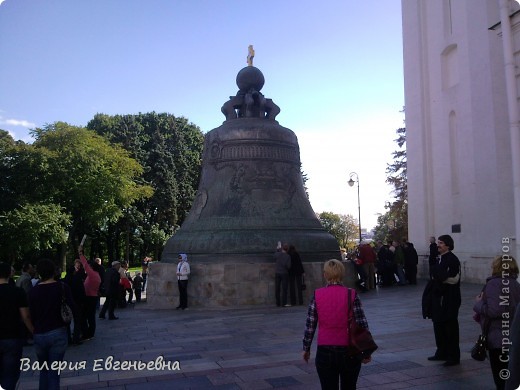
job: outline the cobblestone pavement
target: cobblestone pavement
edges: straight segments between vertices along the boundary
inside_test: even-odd
[[[191,307],[187,310],[149,310],[144,301],[129,308],[117,310],[118,321],[99,320],[95,338],[80,345],[68,348],[65,358],[69,366],[83,362],[85,366],[75,370],[67,369],[61,374],[62,389],[84,389],[103,388],[132,390],[177,389],[268,389],[272,388],[319,389],[319,382],[313,360],[307,364],[301,359],[302,338],[306,315],[306,306],[295,306],[286,308],[260,307],[210,309]],[[478,326],[472,319],[472,305],[482,286],[471,284],[462,284],[463,301],[459,317],[460,326],[461,366],[444,367],[437,362],[429,362],[426,358],[435,352],[432,323],[421,316],[421,296],[426,281],[420,281],[417,286],[388,287],[361,294],[361,299],[372,333],[380,347],[373,356],[372,362],[363,366],[358,383],[358,389],[494,389],[488,361],[478,362],[471,359],[469,352],[480,331]],[[114,370],[108,362],[157,362],[162,357],[175,368],[178,361],[178,370]],[[18,389],[38,389],[38,372],[29,370],[22,373]],[[33,347],[24,347],[24,355],[30,363],[36,362]],[[311,352],[314,356],[316,339]]]

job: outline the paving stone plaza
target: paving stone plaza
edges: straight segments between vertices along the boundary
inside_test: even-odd
[[[239,308],[203,308],[191,307],[187,310],[149,310],[144,302],[131,308],[117,310],[118,321],[99,320],[95,338],[80,345],[68,348],[65,358],[69,365],[84,362],[85,368],[63,371],[61,379],[62,389],[86,389],[103,388],[132,390],[175,389],[269,389],[273,388],[316,389],[320,387],[313,359],[316,347],[316,338],[313,344],[311,360],[308,365],[301,359],[302,339],[306,316],[306,306],[279,308],[274,305]],[[380,347],[373,356],[372,362],[363,366],[358,383],[358,389],[494,389],[488,361],[478,362],[471,359],[469,352],[480,331],[478,325],[471,319],[474,299],[481,289],[481,285],[462,283],[463,300],[460,315],[461,365],[453,367],[444,367],[438,362],[430,362],[426,358],[434,353],[435,345],[431,320],[423,320],[421,313],[421,296],[426,281],[421,280],[417,286],[389,287],[361,294],[362,303],[372,332]],[[161,355],[165,361],[178,362],[178,370],[108,370],[111,356],[114,362],[156,362]],[[22,372],[19,389],[38,389],[38,370]],[[31,364],[36,361],[33,347],[24,347],[24,357],[30,359]]]

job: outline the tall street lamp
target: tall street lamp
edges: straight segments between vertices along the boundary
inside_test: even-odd
[[[360,245],[362,240],[361,225],[360,202],[359,179],[357,172],[353,172],[352,171],[349,175],[350,179],[348,183],[351,188],[355,183],[357,183],[358,201],[358,216],[359,236],[359,243]],[[356,180],[352,180],[354,176]]]

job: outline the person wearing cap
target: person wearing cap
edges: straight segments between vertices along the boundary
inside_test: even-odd
[[[179,289],[180,301],[179,306],[176,307],[177,311],[179,309],[185,310],[188,306],[188,298],[187,293],[188,279],[190,272],[190,267],[187,258],[187,254],[181,253],[178,257],[179,262],[177,267],[178,289]]]
[[[461,303],[460,278],[461,274],[461,267],[459,259],[451,252],[454,248],[454,241],[452,237],[448,235],[441,235],[438,239],[437,244],[440,256],[437,264],[432,267],[432,279],[433,285],[431,295],[431,316],[433,323],[436,345],[437,349],[433,356],[427,358],[431,361],[444,361],[444,366],[452,366],[460,364],[459,327],[458,318],[458,314]]]
[[[114,320],[118,319],[114,313],[118,302],[119,294],[120,277],[119,270],[121,265],[119,261],[112,261],[112,267],[105,271],[103,285],[104,283],[106,300],[99,314],[99,319],[105,319],[106,313],[108,309],[109,320]]]

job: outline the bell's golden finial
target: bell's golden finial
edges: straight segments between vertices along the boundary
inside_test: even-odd
[[[247,62],[248,66],[253,66],[253,60],[255,53],[254,48],[253,50],[253,45],[249,45],[248,47],[248,51]]]

